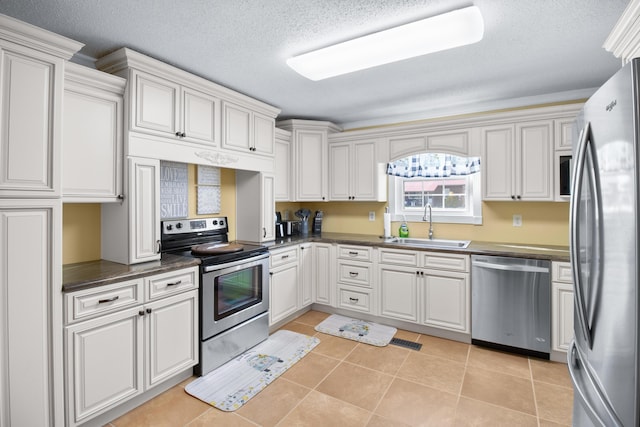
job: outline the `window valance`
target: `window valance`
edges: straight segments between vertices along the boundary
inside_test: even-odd
[[[480,171],[480,157],[470,157],[466,158],[448,154],[436,153],[423,153],[396,160],[387,164],[387,174],[389,175],[407,178],[417,177],[432,178],[439,177],[462,176],[469,175]]]

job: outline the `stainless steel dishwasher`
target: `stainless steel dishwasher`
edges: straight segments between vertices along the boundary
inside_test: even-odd
[[[551,329],[550,308],[551,304],[550,261],[520,258],[477,255],[472,255],[472,334],[472,343],[548,359],[550,354]]]

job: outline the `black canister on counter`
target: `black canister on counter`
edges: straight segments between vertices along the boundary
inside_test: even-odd
[[[313,229],[312,233],[315,234],[321,234],[322,228],[323,211],[316,211],[313,220]]]

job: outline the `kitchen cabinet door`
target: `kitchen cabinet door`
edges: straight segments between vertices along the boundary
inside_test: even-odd
[[[62,296],[60,292],[62,275],[61,266],[61,204],[59,200],[15,200],[0,199],[0,336],[2,340],[0,355],[0,369],[2,380],[0,390],[0,424],[8,426],[56,426],[63,420],[62,405],[63,366],[62,357]]]
[[[520,172],[516,176],[516,184],[522,200],[553,201],[552,185],[553,177],[553,158],[552,154],[553,142],[553,132],[552,121],[535,122],[516,124],[516,153],[520,167]]]
[[[343,200],[362,201],[386,201],[386,183],[385,176],[382,170],[383,165],[376,163],[376,141],[333,143],[329,145],[329,188],[330,200],[335,201]]]
[[[199,91],[184,87],[182,87],[181,92],[182,100],[181,104],[182,108],[181,132],[185,134],[181,136],[181,140],[204,144],[210,147],[214,147],[218,145],[219,134],[220,130],[220,100],[217,98]]]
[[[256,154],[270,156],[274,156],[275,132],[275,121],[273,118],[254,112],[253,113],[252,117],[253,123],[253,132],[252,151]]]
[[[274,175],[250,171],[236,170],[236,218],[237,224],[236,239],[254,242],[274,241],[275,237],[275,211],[274,188]]]
[[[67,414],[69,424],[75,426],[143,392],[144,352],[143,326],[144,318],[143,306],[138,306],[115,313],[65,327],[66,366],[67,384],[68,389],[67,402],[68,407]]]
[[[514,137],[515,130],[513,125],[503,125],[482,128],[482,162],[483,200],[511,200],[515,195],[515,189],[514,174],[517,167],[515,154]]]
[[[123,134],[123,96],[126,83],[124,79],[78,65],[70,63],[65,66],[64,119],[62,153],[63,174],[62,179],[62,194],[65,202],[121,202],[122,192]]]
[[[552,282],[552,350],[557,351],[568,352],[571,341],[574,336],[574,294],[572,284]]]
[[[297,130],[294,132],[296,157],[295,158],[297,175],[296,190],[296,201],[323,201],[327,200],[328,194],[328,170],[327,135],[326,131],[306,130]]]
[[[352,200],[351,179],[351,145],[348,143],[332,144],[329,147],[329,161],[330,169],[329,173],[330,193],[330,201],[348,200]]]
[[[335,280],[333,280],[332,275],[335,270],[333,267],[336,263],[332,245],[325,243],[314,243],[313,246],[314,257],[313,261],[313,302],[326,305],[333,306],[335,297]]]
[[[429,326],[466,333],[470,333],[470,298],[469,273],[440,272],[424,270],[424,277],[421,273],[423,314],[422,323]]]
[[[381,316],[413,322],[418,322],[418,283],[419,275],[416,268],[380,264],[379,267],[379,274],[378,281],[380,289],[380,314]]]
[[[134,70],[132,74],[132,80],[135,85],[135,96],[131,129],[144,132],[150,132],[166,136],[174,137],[181,131],[179,127],[181,106],[180,85],[165,79]]]
[[[125,188],[127,192],[122,203],[102,204],[101,211],[102,216],[101,227],[101,253],[103,259],[124,264],[132,264],[160,259],[160,205],[159,198],[160,160],[134,157],[128,157],[127,171]]]
[[[0,82],[2,82],[0,124],[0,159],[0,194],[4,197],[58,197],[60,193],[60,156],[62,95],[64,67],[61,59],[7,42],[0,41]]]
[[[304,243],[299,246],[300,251],[299,264],[300,269],[299,272],[300,287],[299,292],[299,296],[300,300],[298,305],[300,309],[307,306],[313,302],[313,265],[314,259],[312,243]]]
[[[270,326],[284,319],[288,316],[296,312],[298,308],[298,294],[299,266],[297,261],[270,270],[269,309],[269,322]]]
[[[227,149],[266,156],[273,156],[274,152],[275,134],[275,120],[270,117],[260,114],[242,106],[227,102],[223,102],[223,136],[222,147]]]
[[[159,300],[145,305],[145,329],[145,347],[148,351],[149,360],[146,364],[146,390],[198,363],[199,358],[198,347],[198,290],[186,292]]]
[[[274,173],[275,177],[274,188],[274,197],[275,201],[291,201],[293,194],[292,188],[293,182],[292,170],[293,164],[291,133],[281,129],[276,129],[276,134],[274,152]]]

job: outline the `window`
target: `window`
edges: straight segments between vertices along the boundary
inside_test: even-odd
[[[432,206],[432,222],[444,222],[478,224],[482,223],[481,212],[481,200],[479,164],[479,158],[463,158],[445,154],[425,153],[397,160],[388,165],[390,196],[390,208],[393,220],[423,221],[427,204]]]

